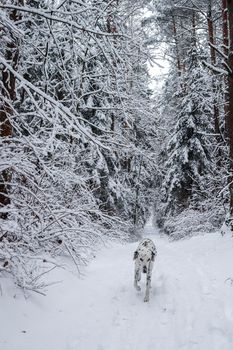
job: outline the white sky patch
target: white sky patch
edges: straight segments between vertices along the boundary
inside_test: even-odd
[[[157,60],[157,63],[159,64],[154,64],[153,66],[149,66],[149,71],[151,78],[150,88],[155,91],[162,86],[163,83],[167,75],[169,69],[169,65],[167,61],[165,60]]]
[[[162,86],[167,75],[169,70],[169,64],[168,60],[167,60],[164,52],[167,48],[162,45],[161,45],[158,51],[157,49],[155,55],[154,63],[149,63],[148,65],[149,73],[151,77],[151,82],[149,87],[156,92],[156,90]]]

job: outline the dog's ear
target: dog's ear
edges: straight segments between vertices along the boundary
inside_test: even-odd
[[[153,252],[151,252],[152,254],[151,260],[154,261],[155,261],[155,253]]]
[[[139,255],[138,251],[136,251],[134,252],[134,256],[133,260],[134,260],[138,258],[138,253]]]

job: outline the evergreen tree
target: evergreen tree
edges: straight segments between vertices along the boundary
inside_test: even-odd
[[[206,75],[199,61],[198,63],[196,50],[192,49],[188,53],[187,71],[184,77],[184,89],[177,98],[180,107],[180,111],[177,117],[178,120],[175,126],[174,133],[168,145],[167,154],[167,160],[165,165],[167,173],[163,186],[163,189],[166,194],[165,199],[166,206],[165,213],[178,213],[188,207],[196,195],[205,185],[205,179],[211,172],[212,167],[211,163],[210,148],[211,141],[207,135],[213,133],[211,126],[211,97],[206,88]]]

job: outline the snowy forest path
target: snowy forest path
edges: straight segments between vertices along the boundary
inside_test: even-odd
[[[233,287],[231,278],[232,254],[233,243],[232,238],[222,237],[217,234],[208,234],[170,243],[165,237],[161,238],[156,230],[147,226],[143,235],[153,239],[157,245],[158,254],[153,270],[151,295],[149,303],[144,303],[145,281],[141,280],[142,291],[138,292],[133,288],[133,253],[139,242],[122,245],[113,245],[102,250],[87,268],[84,277],[80,279],[72,272],[57,270],[55,278],[64,282],[49,288],[46,298],[35,295],[26,300],[18,293],[13,299],[4,289],[0,304],[4,324],[0,329],[0,350],[7,350],[164,350],[231,350],[233,345],[233,306],[232,297]]]

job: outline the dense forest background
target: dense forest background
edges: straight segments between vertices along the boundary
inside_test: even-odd
[[[233,50],[233,1],[163,0],[142,1],[118,0],[2,0],[0,4],[0,177],[0,273],[11,273],[18,285],[26,289],[39,290],[44,287],[39,277],[57,265],[54,257],[60,254],[69,254],[79,270],[86,264],[97,246],[110,239],[121,240],[134,238],[152,212],[155,222],[162,230],[175,239],[199,232],[218,230],[224,225],[232,229],[233,193],[232,171],[233,167]],[[152,91],[148,66],[158,64],[158,58],[170,63],[163,87],[159,81],[157,90]]]

